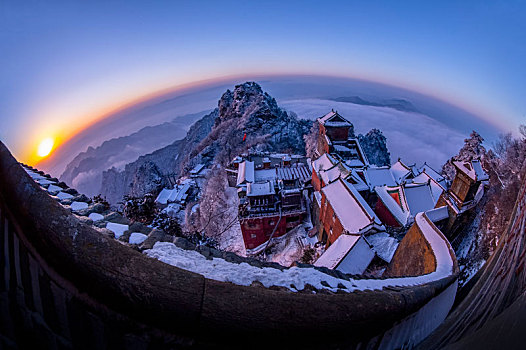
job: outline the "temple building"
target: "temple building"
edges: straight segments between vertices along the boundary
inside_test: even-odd
[[[375,233],[385,229],[379,219],[363,198],[354,187],[339,177],[337,180],[322,188],[319,212],[319,219],[320,223],[318,240],[326,244],[327,247],[334,243],[341,235],[361,235]]]
[[[277,241],[293,228],[301,224],[305,216],[307,208],[304,191],[310,189],[311,177],[311,172],[308,166],[306,157],[302,156],[283,154],[250,154],[243,157],[236,157],[227,170],[228,177],[236,176],[235,186],[238,190],[239,202],[239,220],[247,254],[255,254],[265,249],[271,241]]]
[[[484,194],[485,186],[490,178],[483,169],[479,160],[472,160],[470,161],[453,161],[456,171],[456,173],[449,190],[443,192],[436,205],[438,207],[443,206],[447,206],[449,213],[449,220],[444,229],[445,234],[450,238],[454,235],[453,228],[461,215],[472,209],[480,200]]]

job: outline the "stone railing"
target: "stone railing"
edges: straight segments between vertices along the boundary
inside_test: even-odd
[[[342,275],[342,283],[357,287],[344,290],[306,289],[294,292],[286,288],[264,287],[256,283],[248,287],[206,278],[199,274],[162,263],[126,246],[81,220],[53,198],[35,182],[12,156],[4,145],[0,143],[0,343],[3,348],[170,348],[198,346],[263,347],[267,342],[276,347],[301,346],[324,348],[368,346],[372,348],[412,347],[426,336],[447,313],[453,301],[458,271],[454,255],[444,264],[444,251],[451,251],[447,240],[440,241],[440,233],[423,215],[419,220],[419,233],[428,238],[432,249],[441,250],[436,257],[435,271],[422,276],[380,279],[360,279]],[[420,322],[424,316],[434,319],[432,325]]]
[[[473,286],[465,297],[451,313],[440,327],[419,346],[420,349],[440,349],[444,348],[453,349],[524,349],[524,331],[526,327],[526,199],[526,182],[524,182],[520,191],[507,229],[499,239],[499,245],[481,270],[472,278]],[[523,179],[526,174],[523,170]]]

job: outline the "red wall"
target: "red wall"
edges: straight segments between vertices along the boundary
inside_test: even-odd
[[[393,215],[387,208],[384,204],[379,198],[378,200],[374,210],[376,214],[382,222],[383,223],[388,226],[395,227],[401,227],[400,223],[399,223]]]
[[[253,249],[268,241],[276,224],[279,219],[279,215],[270,217],[254,218],[245,219],[241,224],[241,229],[246,249]],[[283,216],[274,234],[273,238],[283,236],[287,231],[287,217],[300,216],[298,223],[301,223],[302,215],[293,215]],[[273,220],[273,224],[269,223]]]
[[[320,191],[322,186],[322,183],[320,179],[317,175],[314,169],[313,168],[312,179],[312,184],[315,191]]]
[[[338,237],[343,233],[343,227],[338,217],[334,215],[334,211],[330,203],[325,204],[327,201],[325,196],[322,192],[322,197],[320,213],[320,218],[321,224],[323,228],[327,234],[328,238],[327,242],[327,246],[335,242]],[[331,227],[332,229],[332,235],[331,232]]]

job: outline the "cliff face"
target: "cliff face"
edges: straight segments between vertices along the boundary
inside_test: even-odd
[[[366,135],[359,134],[358,138],[363,149],[370,163],[379,166],[386,166],[390,165],[390,154],[387,147],[387,143],[386,138],[379,129],[372,129]]]
[[[115,204],[120,201],[125,194],[136,196],[144,195],[145,193],[158,191],[162,186],[166,184],[166,175],[179,172],[182,158],[179,154],[184,154],[185,150],[194,148],[210,131],[218,114],[217,109],[199,120],[191,127],[186,135],[182,140],[178,140],[167,146],[159,149],[149,154],[140,157],[135,161],[127,164],[122,171],[112,168],[103,172],[102,177],[101,194],[106,197],[110,203]]]
[[[305,153],[305,146],[303,135],[308,132],[311,122],[299,119],[279,108],[275,99],[263,91],[259,85],[253,82],[249,82],[235,86],[233,91],[227,90],[218,102],[218,108],[194,124],[185,138],[150,154],[141,157],[136,161],[125,166],[124,170],[111,169],[103,173],[101,193],[114,205],[126,194],[141,196],[148,192],[155,192],[165,185],[167,175],[183,175],[197,164],[201,163],[206,165],[219,164],[225,165],[235,156],[250,149],[264,151]],[[158,181],[156,175],[160,177]]]

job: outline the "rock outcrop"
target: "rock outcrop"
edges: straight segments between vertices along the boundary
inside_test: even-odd
[[[379,129],[372,129],[366,135],[359,134],[358,138],[363,149],[370,163],[379,166],[386,166],[390,165],[390,154],[387,147],[387,142],[386,138],[383,134]]]
[[[159,188],[167,184],[167,177],[172,175],[177,177],[186,173],[197,164],[209,165],[218,163],[224,165],[240,153],[252,149],[263,151],[305,153],[305,145],[303,136],[309,131],[311,121],[301,120],[279,108],[275,99],[263,91],[257,83],[248,82],[236,86],[233,91],[227,90],[222,96],[216,109],[193,125],[185,138],[126,165],[123,171],[114,169],[104,172],[102,182],[102,193],[110,203],[115,204],[126,194],[141,196],[148,192],[154,192]],[[154,187],[145,185],[153,179],[156,180]],[[157,174],[160,178],[157,182]]]

